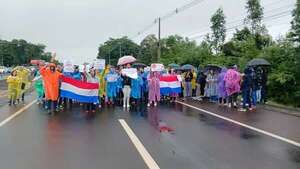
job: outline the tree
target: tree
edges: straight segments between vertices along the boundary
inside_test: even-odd
[[[260,34],[266,31],[265,27],[262,23],[263,15],[263,8],[260,3],[260,0],[247,0],[245,8],[246,8],[248,14],[245,20],[245,24],[246,23],[250,25],[250,29],[253,34],[257,34],[256,33]]]
[[[140,51],[138,56],[137,59],[141,62],[148,65],[153,62],[155,62],[157,59],[157,47],[158,39],[156,38],[154,34],[150,34],[143,39],[140,44]]]
[[[118,60],[121,54],[121,57],[127,55],[132,55],[135,57],[137,57],[139,53],[139,45],[138,45],[131,40],[129,39],[125,36],[125,37],[115,39],[111,38],[103,44],[100,45],[98,49],[98,54],[97,58],[101,58],[106,59],[106,63],[114,65],[116,65]]]
[[[22,39],[18,40],[19,39],[13,39],[12,41],[0,40],[0,56],[1,60],[0,64],[2,65],[2,64],[6,66],[13,66],[18,65],[29,64],[31,59],[41,59],[47,61],[49,61],[51,57],[46,53],[45,52],[45,46],[42,44],[33,44]]]
[[[292,41],[297,42],[297,46],[298,45],[300,44],[300,0],[297,0],[296,4],[296,8],[294,9],[292,13],[293,19],[291,23],[291,31],[290,36],[292,37]]]
[[[211,40],[213,48],[217,54],[218,53],[219,53],[222,46],[225,40],[226,34],[226,25],[225,16],[223,12],[222,8],[219,8],[216,12],[211,18],[210,20],[211,22],[211,27],[210,27],[212,31],[212,40]]]

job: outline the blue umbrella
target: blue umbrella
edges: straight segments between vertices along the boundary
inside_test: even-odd
[[[186,64],[182,66],[181,69],[186,70],[190,70],[194,69],[194,66],[193,66],[189,64]]]
[[[180,68],[180,65],[173,63],[172,63],[168,65],[170,68],[174,68],[175,69]]]

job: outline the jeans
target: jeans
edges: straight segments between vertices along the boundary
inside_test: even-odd
[[[191,82],[185,82],[185,90],[186,94],[185,92],[185,97],[190,97],[191,90],[192,86],[191,87]]]
[[[124,106],[129,105],[130,105],[129,102],[130,101],[131,87],[129,85],[125,85],[123,88],[123,104]]]
[[[256,89],[256,94],[257,102],[260,102],[261,100],[261,88],[257,90]]]
[[[257,90],[252,90],[252,94],[251,92],[252,98],[252,105],[255,106],[256,106],[257,100]]]
[[[57,101],[47,100],[47,109],[51,111],[52,111],[56,110],[57,106]]]
[[[243,108],[246,108],[246,104],[249,104],[249,107],[251,107],[250,90],[244,90],[243,92],[242,90],[243,104]]]

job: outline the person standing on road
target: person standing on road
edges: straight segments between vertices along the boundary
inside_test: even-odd
[[[124,109],[125,107],[129,108],[130,107],[130,103],[131,87],[131,78],[124,74],[122,74],[123,87],[123,105]],[[129,64],[127,64],[126,68],[131,68],[131,65]]]
[[[35,76],[33,80],[31,81],[34,82],[34,86],[37,93],[37,104],[41,104],[43,103],[44,89],[43,84],[43,80],[41,76],[40,71],[36,71],[35,74]]]
[[[30,70],[29,70],[23,66],[18,66],[14,69],[17,71],[17,76],[21,79],[20,88],[20,94],[19,92],[22,101],[24,104],[25,98],[25,93],[29,85],[29,80]]]
[[[143,81],[141,73],[141,70],[138,71],[138,75],[137,79],[132,79],[131,82],[132,91],[131,92],[131,97],[133,98],[135,107],[137,107],[141,104],[142,90],[143,85]]]
[[[96,71],[93,67],[91,68],[90,68],[89,72],[86,72],[85,67],[84,70],[84,74],[86,78],[86,82],[90,83],[94,83],[98,84],[99,82],[99,80],[96,75]],[[86,106],[86,112],[88,116],[90,115],[94,115],[96,111],[96,104],[99,104],[97,103],[87,103]]]
[[[224,77],[225,83],[226,95],[227,93],[228,99],[228,107],[233,107],[237,108],[237,98],[240,91],[240,84],[241,78],[240,74],[237,70],[237,66],[235,64],[235,66],[227,71]]]
[[[200,96],[204,96],[206,83],[206,76],[202,70],[198,72],[197,79],[197,84],[199,85],[200,89]]]
[[[9,105],[15,105],[16,103],[16,102],[18,95],[19,88],[21,81],[21,80],[17,75],[17,71],[15,70],[14,69],[11,73],[11,75],[7,77],[7,81],[6,79],[8,86],[8,91]]]
[[[114,67],[110,67],[110,69],[109,73],[105,76],[106,86],[106,91],[107,103],[108,105],[112,104],[113,105],[117,96],[118,85],[118,81],[119,77],[117,73],[116,72]]]
[[[51,63],[47,65],[40,68],[40,73],[44,81],[45,91],[45,96],[47,101],[48,107],[47,105],[48,110],[48,114],[54,114],[54,112],[57,106],[57,102],[59,95],[59,82],[61,75],[61,73],[56,70],[56,65],[53,63]]]
[[[251,74],[251,70],[250,68],[246,68],[244,71],[243,78],[242,77],[241,87],[243,102],[243,107],[238,110],[243,112],[247,111],[247,108],[251,109],[251,89],[253,85],[252,80]]]
[[[170,94],[170,102],[173,103],[175,102],[177,97],[178,97],[178,93],[172,92]],[[174,69],[171,69],[170,71],[170,75],[177,76],[179,76],[175,73]]]
[[[153,102],[154,106],[157,106],[157,102],[160,101],[160,90],[159,73],[157,72],[150,72],[149,78],[148,79],[149,91],[148,96],[149,94],[148,98],[148,102],[147,106],[150,107],[150,106]]]
[[[192,91],[192,97],[196,97],[197,87],[196,82],[197,76],[197,72],[196,74],[195,69],[193,69],[192,72],[193,76],[191,81]]]
[[[189,70],[185,73],[184,77],[185,85],[185,97],[189,97],[191,96],[191,92],[192,88],[191,82],[193,78],[193,72],[192,74],[191,70]]]
[[[217,77],[214,71],[212,70],[210,70],[208,74],[206,80],[207,86],[207,90],[206,94],[208,98],[209,96],[210,102],[214,102],[218,99],[216,99],[217,95]]]
[[[226,94],[225,83],[224,79],[227,69],[224,67],[223,67],[220,74],[218,75],[217,80],[217,86],[218,100],[220,105],[222,105],[226,104]]]

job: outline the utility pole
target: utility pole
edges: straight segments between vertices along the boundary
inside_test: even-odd
[[[157,58],[157,62],[159,63],[160,62],[161,50],[160,35],[161,37],[160,33],[161,35],[161,27],[160,22],[161,24],[161,19],[159,16],[158,21],[158,43]]]

